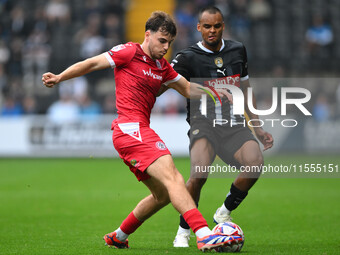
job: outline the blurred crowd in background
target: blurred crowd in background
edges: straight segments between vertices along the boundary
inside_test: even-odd
[[[114,83],[112,70],[104,70],[65,82],[56,89],[43,88],[41,76],[45,71],[60,72],[75,62],[104,52],[118,44],[126,42],[125,32],[125,15],[131,1],[109,0],[29,0],[0,0],[0,116],[18,116],[32,114],[47,114],[52,121],[63,123],[81,118],[93,119],[100,113],[115,113]],[[226,28],[223,38],[241,41],[247,47],[250,77],[340,77],[340,1],[336,0],[220,0],[205,0],[183,1],[178,0],[173,15],[178,26],[178,35],[172,47],[172,58],[180,50],[201,40],[200,34],[196,31],[197,15],[199,9],[207,5],[216,5],[224,13]],[[340,85],[329,87],[325,84],[319,84],[312,93],[310,109],[316,121],[324,121],[340,118]],[[186,101],[174,91],[169,90],[156,103],[154,113],[178,114],[186,112]],[[258,91],[260,105],[272,99],[264,96]]]

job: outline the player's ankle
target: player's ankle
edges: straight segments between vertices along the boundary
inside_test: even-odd
[[[129,235],[125,233],[119,228],[118,229],[114,231],[117,233],[116,236],[117,239],[122,242],[125,242]]]
[[[225,214],[230,215],[231,213],[231,211],[226,208],[224,203],[223,203],[219,210],[219,214]]]
[[[178,228],[177,235],[182,234],[190,234],[190,228],[188,229],[184,228],[180,226]]]
[[[203,227],[199,229],[195,232],[195,234],[198,238],[202,238],[209,235],[213,234],[213,232],[207,227]]]

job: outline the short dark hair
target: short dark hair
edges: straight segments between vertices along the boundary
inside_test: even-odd
[[[199,12],[198,17],[198,21],[199,23],[202,17],[202,14],[207,11],[210,14],[214,14],[219,13],[221,15],[223,22],[224,20],[224,18],[222,13],[220,9],[214,6],[209,6],[202,8]]]
[[[172,17],[168,14],[162,11],[156,11],[152,13],[150,17],[147,21],[145,25],[145,31],[149,30],[153,32],[157,32],[159,30],[164,33],[169,34],[173,37],[175,37],[177,33],[177,30],[176,25]]]

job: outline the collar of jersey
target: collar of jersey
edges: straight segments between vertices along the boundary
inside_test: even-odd
[[[140,47],[142,51],[144,56],[145,56],[149,59],[154,62],[156,62],[156,60],[152,59],[150,56],[145,53],[141,44],[139,44]]]
[[[197,43],[198,47],[199,47],[204,51],[208,53],[214,53],[214,52],[210,50],[203,46],[202,42],[200,41]],[[219,51],[220,52],[222,51],[225,46],[223,38],[222,40],[222,45]]]

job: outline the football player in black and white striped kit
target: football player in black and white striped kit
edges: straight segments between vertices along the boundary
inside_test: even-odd
[[[265,151],[273,146],[273,136],[260,127],[254,128],[256,139],[247,125],[244,115],[233,115],[232,104],[225,100],[215,102],[207,95],[205,111],[202,115],[202,100],[189,100],[187,105],[188,113],[187,120],[190,125],[189,135],[190,139],[191,174],[186,186],[198,205],[201,190],[208,176],[206,172],[197,173],[197,166],[203,168],[211,165],[217,156],[230,165],[235,166],[239,169],[242,166],[257,166],[258,171],[254,173],[240,172],[232,184],[223,203],[217,210],[213,217],[216,223],[231,221],[231,212],[239,206],[259,177],[261,168],[263,164],[263,156],[257,138],[263,145]],[[223,83],[237,86],[243,91],[244,101],[247,102],[247,88],[250,87],[247,65],[247,57],[246,50],[242,43],[232,40],[223,40],[222,35],[225,26],[222,13],[218,8],[211,6],[203,9],[199,12],[197,28],[203,40],[178,53],[176,57],[172,62],[174,69],[188,80],[195,81],[205,81],[204,83]],[[174,247],[189,247],[190,229],[181,215],[179,228],[174,243]],[[247,104],[245,103],[245,110],[252,122],[252,126],[262,126],[257,123],[258,116],[249,111]],[[253,104],[256,109],[256,103],[253,95]]]

